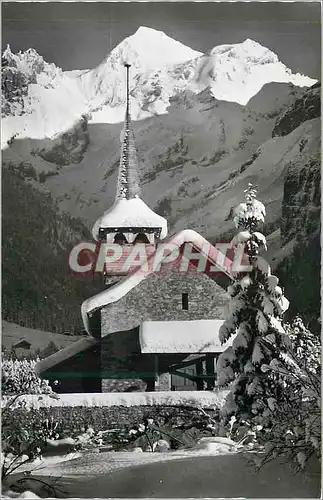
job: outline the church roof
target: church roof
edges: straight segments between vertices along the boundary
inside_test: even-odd
[[[12,345],[13,348],[25,348],[29,349],[31,347],[31,343],[27,340],[25,338],[21,338],[21,339],[17,341],[17,342]]]
[[[161,265],[167,257],[163,252],[160,253],[158,249],[148,258],[148,263],[147,270],[140,267],[135,270],[116,284],[94,296],[87,299],[82,303],[81,310],[84,325],[87,332],[89,333],[89,314],[107,305],[118,301],[152,273],[155,266],[158,265],[157,258]],[[192,230],[183,230],[166,242],[171,247],[180,247],[185,243],[190,243],[202,252],[206,246],[210,247],[210,243],[198,233]],[[208,256],[208,260],[221,271],[230,278],[233,277],[223,263],[223,266]],[[149,260],[153,260],[154,266],[149,265]],[[216,249],[211,246],[216,254]]]
[[[87,336],[89,337],[84,337],[68,346],[41,360],[36,363],[35,368],[38,374],[42,373],[66,360],[71,358],[81,352],[82,352],[90,347],[94,346],[98,341],[91,336]]]
[[[110,228],[110,229],[125,228],[161,228],[161,233],[160,238],[162,239],[167,236],[167,221],[148,207],[145,202],[138,197],[135,197],[131,199],[120,199],[116,201],[112,208],[106,211],[96,222],[92,231],[93,236],[97,241],[99,238],[99,229]]]
[[[219,319],[208,319],[206,320],[172,321],[144,321],[140,327],[139,338],[142,353],[192,353],[196,354],[215,353],[221,353],[232,344],[233,338],[221,345],[219,337],[219,330],[224,321]]]

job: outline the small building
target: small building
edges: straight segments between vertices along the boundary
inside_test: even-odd
[[[116,200],[112,208],[104,213],[94,224],[93,235],[98,242],[105,243],[119,252],[119,259],[106,257],[104,273],[105,290],[84,301],[81,308],[84,326],[88,336],[40,361],[36,367],[39,375],[52,381],[58,381],[54,388],[59,392],[98,392],[116,390],[127,390],[136,387],[149,391],[160,390],[196,390],[211,389],[215,382],[215,366],[217,357],[228,345],[220,345],[219,330],[224,318],[228,296],[224,289],[231,279],[229,270],[217,261],[217,250],[195,231],[185,230],[166,239],[168,232],[167,221],[148,207],[140,197],[139,170],[133,132],[131,128],[129,101],[129,64],[127,68],[127,104],[124,130],[122,140]],[[132,260],[134,252],[140,258],[132,267],[126,264]],[[162,246],[162,242],[167,242],[168,251]],[[170,259],[173,250],[176,255]],[[199,266],[203,261],[202,272]]]
[[[12,348],[16,350],[16,349],[29,350],[30,350],[31,344],[29,341],[23,338],[21,338],[21,339],[12,345]]]
[[[11,348],[11,354],[18,359],[22,359],[28,357],[29,357],[32,344],[26,339],[25,338],[21,338],[21,339],[13,344]]]

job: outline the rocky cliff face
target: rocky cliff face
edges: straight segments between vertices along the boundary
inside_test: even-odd
[[[321,103],[320,99],[321,89],[321,83],[318,82],[311,87],[287,109],[285,113],[277,119],[272,135],[274,137],[287,135],[298,127],[301,123],[319,117],[321,114]]]
[[[6,60],[2,59],[2,104],[1,111],[3,116],[9,115],[16,109],[20,107],[20,114],[24,113],[23,112],[24,106],[24,102],[23,97],[27,96],[28,92],[28,79],[23,73],[19,72],[16,68],[12,67],[7,67]]]
[[[3,116],[14,115],[19,115],[32,111],[28,105],[32,97],[31,85],[37,86],[38,85],[46,89],[53,89],[62,76],[62,70],[54,65],[48,63],[33,49],[29,49],[22,53],[13,54],[8,46],[2,55],[2,67],[1,71],[2,81],[1,85],[2,91],[2,112]],[[29,100],[27,97],[30,92]]]
[[[284,245],[291,240],[295,239],[299,242],[306,242],[307,238],[310,237],[319,231],[320,225],[321,197],[321,160],[319,151],[310,155],[307,162],[294,162],[289,165],[285,177],[282,210],[281,230],[282,244]]]
[[[49,147],[44,147],[41,149],[33,152],[48,162],[60,166],[68,165],[74,163],[79,163],[83,158],[89,144],[88,120],[86,115],[83,115],[80,121],[75,124],[70,130],[61,135],[53,141],[50,140]]]
[[[300,155],[288,163],[285,176],[282,206],[281,231],[282,245],[294,239],[298,242],[306,243],[307,238],[319,233],[320,223],[321,197],[321,167],[320,140],[316,140],[316,147],[309,147],[309,142],[312,136],[304,133],[298,145]],[[311,120],[315,121],[320,114],[321,105],[320,98],[321,85],[318,83],[304,93],[276,122],[273,134],[288,135],[303,123]]]
[[[277,273],[285,287],[286,294],[291,302],[289,313],[289,318],[299,313],[312,329],[319,331],[321,326],[318,320],[320,313],[320,266],[321,258],[320,235],[321,193],[321,158],[319,144],[316,149],[307,150],[308,146],[308,138],[305,134],[298,146],[303,156],[288,164],[285,176],[282,206],[281,229],[281,246],[286,246],[293,242],[293,249],[291,254],[286,257],[277,268]],[[320,109],[320,85],[315,85],[315,87],[305,92],[303,98],[297,100],[294,106],[292,106],[276,124],[275,130],[286,135],[302,123],[318,116]]]

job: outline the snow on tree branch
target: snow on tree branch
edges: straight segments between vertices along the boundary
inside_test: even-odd
[[[263,372],[262,365],[269,365],[274,360],[280,360],[286,344],[283,340],[286,336],[282,322],[282,315],[288,309],[289,301],[284,297],[282,288],[278,286],[278,278],[272,275],[270,266],[264,258],[259,255],[260,249],[267,250],[266,238],[259,230],[258,226],[264,222],[266,213],[264,205],[257,198],[256,186],[249,184],[245,192],[245,202],[239,204],[235,211],[234,222],[239,231],[230,244],[236,249],[242,245],[251,265],[251,271],[247,273],[238,273],[235,280],[227,290],[231,297],[226,320],[220,328],[220,341],[224,344],[233,334],[237,334],[231,347],[220,355],[217,366],[218,384],[222,387],[234,382],[231,389],[231,407],[235,406],[235,415],[263,415],[273,407],[273,400],[276,396],[276,389],[271,372]]]

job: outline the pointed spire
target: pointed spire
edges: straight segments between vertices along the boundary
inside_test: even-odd
[[[131,127],[130,106],[129,83],[129,69],[131,65],[127,63],[124,64],[127,73],[126,84],[127,82],[126,92],[126,110],[124,128],[121,137],[122,143],[121,148],[119,169],[117,190],[116,197],[116,201],[123,199],[127,199],[128,200],[133,198],[139,196],[140,190],[138,176],[138,163],[135,144],[134,134]]]

